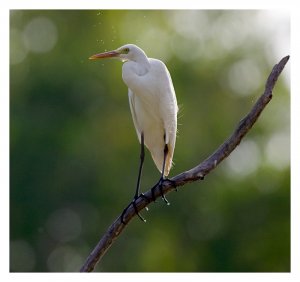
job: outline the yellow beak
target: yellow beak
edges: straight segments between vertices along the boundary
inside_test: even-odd
[[[106,52],[93,55],[90,57],[88,58],[91,60],[103,59],[106,58],[117,57],[121,54],[118,51],[114,50],[112,51],[110,51]]]

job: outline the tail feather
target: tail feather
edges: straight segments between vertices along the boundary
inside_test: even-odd
[[[162,173],[163,164],[163,160],[164,156],[163,151],[159,151],[161,152],[152,152],[151,155],[154,162],[158,170]],[[167,154],[165,163],[164,176],[168,176],[170,171],[172,167],[173,151],[174,150],[169,150],[168,154]]]

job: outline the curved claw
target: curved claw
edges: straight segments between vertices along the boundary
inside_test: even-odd
[[[162,189],[162,185],[165,180],[164,178],[163,180],[162,176],[159,181],[151,188],[152,198],[152,199],[155,203],[155,194],[154,192],[156,187],[158,186],[160,191],[160,194],[164,202],[168,205],[170,205],[170,203],[166,198],[164,194]]]
[[[161,196],[164,201],[167,205],[170,205],[170,203],[163,194],[162,196]]]
[[[162,185],[165,180],[166,179],[162,178],[158,181],[160,182],[158,183],[161,196],[164,202],[168,205],[170,205],[170,203],[166,198],[164,194],[163,195]]]
[[[141,215],[138,211],[137,208],[136,203],[136,199],[134,199],[132,203],[134,208],[135,212],[142,221],[146,223],[146,221]]]
[[[136,203],[136,201],[138,198],[139,197],[135,197],[132,201],[123,211],[121,215],[121,221],[124,225],[128,224],[124,222],[124,216],[127,211],[131,205],[133,205],[135,212],[140,219],[144,222],[146,223],[146,219],[144,219],[138,211]],[[144,198],[149,202],[150,202],[150,199],[147,197],[142,193],[140,196]],[[148,210],[147,206],[146,209],[147,210]]]

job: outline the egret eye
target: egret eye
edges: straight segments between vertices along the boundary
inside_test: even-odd
[[[124,48],[122,53],[124,54],[128,54],[130,50],[130,49],[126,47],[127,48]]]

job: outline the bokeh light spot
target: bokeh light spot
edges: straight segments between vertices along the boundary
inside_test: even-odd
[[[266,146],[266,154],[267,160],[269,164],[270,165],[276,169],[280,170],[285,169],[289,166],[290,162],[290,141],[289,134],[288,134],[284,132],[280,132],[273,135],[269,140],[269,141]]]
[[[82,224],[80,218],[77,213],[70,209],[59,209],[52,213],[49,218],[46,225],[49,233],[53,238],[59,242],[67,242],[76,239],[81,233],[82,228]]]
[[[228,172],[234,176],[232,177],[244,177],[254,172],[258,167],[258,165],[260,161],[260,156],[259,149],[255,142],[250,140],[245,140],[247,141],[242,142],[231,154],[227,160],[227,164],[229,169]]]
[[[57,29],[53,22],[49,19],[45,17],[36,17],[27,24],[24,30],[23,34],[25,43],[27,48],[31,51],[37,53],[45,53],[50,51],[55,45],[57,41]]]
[[[15,240],[10,242],[10,254],[11,252],[10,261],[10,265],[11,271],[26,272],[33,271],[36,261],[35,254],[33,249],[27,241],[23,240]]]
[[[14,28],[13,27],[10,31],[10,64],[14,65],[20,63],[26,58],[28,51],[23,41],[22,34],[18,29]]]
[[[230,68],[228,73],[228,77],[229,85],[232,90],[236,94],[244,96],[251,95],[255,94],[255,91],[259,88],[261,80],[261,72],[255,61],[248,59],[243,59],[234,63]]]
[[[69,272],[78,271],[82,263],[83,258],[81,256],[75,249],[69,246],[59,246],[52,251],[48,258],[47,263],[47,264],[49,271],[54,272]]]

